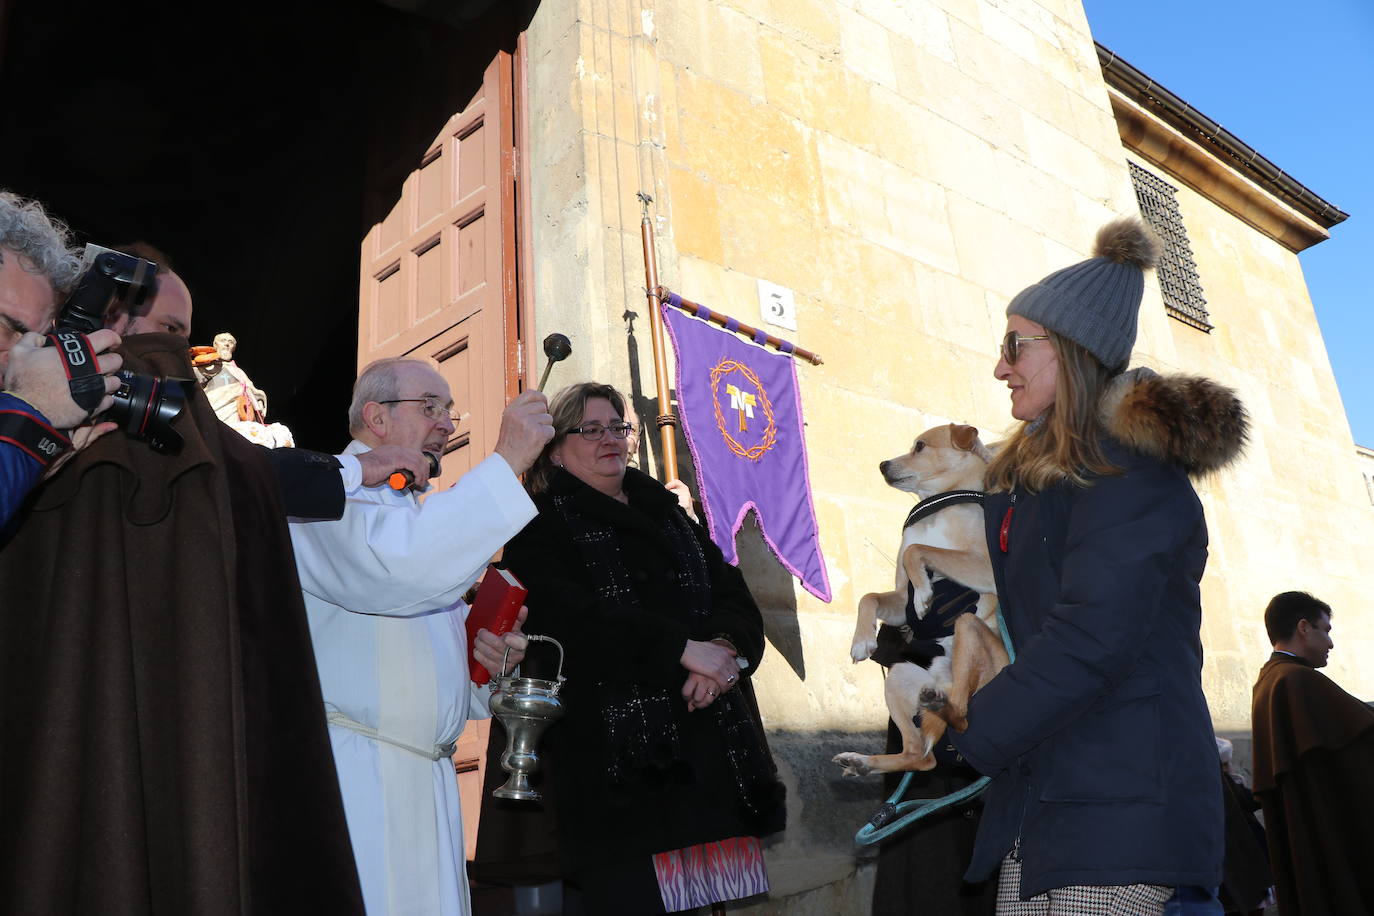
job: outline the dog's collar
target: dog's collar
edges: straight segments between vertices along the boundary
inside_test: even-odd
[[[948,506],[963,503],[982,503],[985,495],[982,491],[966,490],[952,490],[925,498],[912,508],[903,525],[904,529],[938,511]]]

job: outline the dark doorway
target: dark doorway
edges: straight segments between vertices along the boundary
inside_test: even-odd
[[[345,413],[356,360],[360,241],[399,196],[399,180],[415,167],[433,135],[481,84],[483,67],[497,49],[511,50],[534,5],[487,0],[442,5],[448,21],[389,6],[370,0],[244,2],[196,8],[138,0],[115,6],[82,0],[12,0],[0,18],[0,74],[7,104],[0,108],[0,186],[42,201],[84,240],[110,245],[141,239],[163,249],[193,291],[195,306],[191,343],[208,345],[216,332],[230,330],[238,339],[237,361],[269,395],[269,419],[289,425],[299,445],[337,451],[347,440]]]

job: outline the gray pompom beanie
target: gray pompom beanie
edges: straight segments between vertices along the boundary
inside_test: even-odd
[[[1097,234],[1093,257],[1055,272],[1018,293],[1007,307],[1007,315],[1017,315],[1035,322],[1083,346],[1110,370],[1119,370],[1127,364],[1137,336],[1137,319],[1144,289],[1144,271],[1157,263],[1160,244],[1152,232],[1137,218],[1122,218],[1106,224]]]

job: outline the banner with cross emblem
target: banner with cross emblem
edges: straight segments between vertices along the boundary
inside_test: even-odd
[[[800,399],[794,360],[672,308],[663,307],[664,320],[676,355],[676,382],[679,411],[695,467],[709,533],[731,564],[738,564],[734,538],[750,508],[757,512],[759,528],[776,557],[811,593],[827,603],[832,597],[820,544],[809,482]]]

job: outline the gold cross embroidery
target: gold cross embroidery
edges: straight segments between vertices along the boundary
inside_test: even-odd
[[[742,391],[734,385],[727,385],[726,390],[730,398],[730,408],[738,411],[739,431],[744,433],[747,429],[745,418],[754,419],[753,407],[757,402],[755,395]]]

